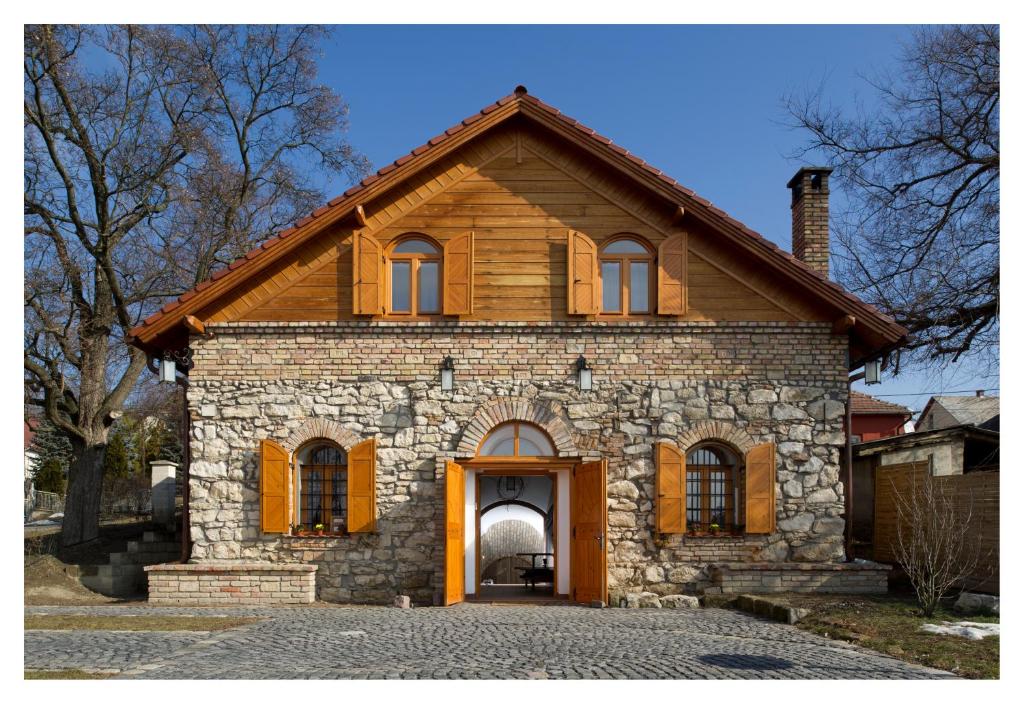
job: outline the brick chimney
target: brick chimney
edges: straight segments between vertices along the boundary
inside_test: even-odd
[[[792,215],[792,251],[793,255],[821,273],[827,278],[829,274],[829,197],[828,180],[832,169],[828,167],[802,167],[787,184],[792,193],[791,211]]]

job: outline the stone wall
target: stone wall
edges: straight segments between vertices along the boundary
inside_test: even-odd
[[[410,324],[350,322],[334,324],[235,323],[211,325],[212,339],[192,339],[195,363],[188,394],[193,423],[191,483],[193,558],[316,563],[319,597],[334,601],[387,602],[399,592],[429,604],[440,592],[443,458],[464,456],[472,440],[499,418],[538,419],[555,437],[561,455],[609,459],[609,576],[611,592],[647,590],[663,594],[696,590],[709,581],[708,564],[718,561],[828,561],[842,559],[842,488],[838,474],[846,383],[845,337],[832,335],[828,323],[458,323]],[[378,534],[328,538],[297,538],[259,534],[257,456],[259,438],[273,438],[287,446],[327,419],[355,438],[378,438]],[[703,438],[722,438],[741,454],[759,442],[775,441],[778,453],[778,532],[772,536],[719,537],[657,536],[652,533],[654,485],[653,442],[670,441],[685,449]],[[438,365],[448,353],[456,360],[456,390],[443,393],[438,384]],[[583,353],[594,368],[594,390],[579,391],[573,362]]]
[[[316,565],[307,564],[243,563],[224,564],[161,564],[144,567],[148,577],[148,601],[153,604],[198,606],[311,604],[315,601]]]

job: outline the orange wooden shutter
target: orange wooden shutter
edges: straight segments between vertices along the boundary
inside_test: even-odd
[[[348,453],[348,468],[347,529],[349,533],[364,532],[373,532],[376,527],[376,442],[373,437],[352,447]]]
[[[465,473],[463,467],[451,461],[447,461],[445,483],[445,560],[444,605],[448,606],[463,601],[465,588]]]
[[[288,504],[287,497],[289,484],[288,475],[289,464],[287,451],[273,440],[260,440],[260,506],[261,530],[265,533],[285,533],[288,529]]]
[[[598,313],[597,288],[598,269],[597,258],[597,246],[590,238],[580,232],[569,231],[568,237],[567,266],[567,310],[569,314],[590,315]]]
[[[686,273],[687,263],[687,245],[685,233],[679,233],[664,240],[658,248],[658,258],[657,311],[659,315],[685,315],[687,307]]]
[[[774,532],[776,515],[775,498],[775,483],[776,456],[774,443],[766,443],[753,447],[746,456],[746,533],[770,534]]]
[[[656,532],[668,534],[686,533],[685,455],[681,450],[668,443],[660,442],[655,444],[656,478]]]
[[[468,232],[454,237],[445,244],[443,259],[443,314],[448,315],[467,315],[473,313],[474,239],[474,232]]]
[[[357,315],[380,315],[383,310],[383,274],[383,259],[381,245],[373,236],[357,230],[353,235],[353,313]]]

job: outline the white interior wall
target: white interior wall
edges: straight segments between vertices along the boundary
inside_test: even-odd
[[[465,559],[464,568],[464,594],[476,594],[476,553],[477,549],[476,540],[476,470],[465,470],[465,528],[464,532],[465,548],[464,555]]]

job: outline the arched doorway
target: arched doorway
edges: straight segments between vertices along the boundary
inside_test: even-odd
[[[450,605],[465,598],[488,601],[548,599],[606,600],[605,535],[606,529],[605,466],[603,461],[583,463],[577,458],[560,456],[561,449],[544,427],[525,420],[507,420],[477,434],[472,457],[447,464],[446,492],[445,603]]]

